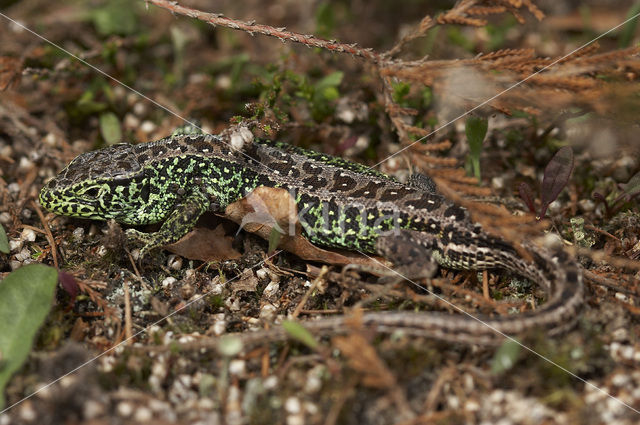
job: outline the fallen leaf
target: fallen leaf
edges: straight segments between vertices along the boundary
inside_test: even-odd
[[[297,220],[297,209],[294,200],[286,189],[266,187],[258,187],[240,200],[227,206],[225,210],[225,217],[237,223],[245,230],[258,235],[266,240],[273,239],[271,230],[275,229],[282,235],[277,246],[305,260],[341,265],[357,264],[380,267],[378,262],[360,254],[344,251],[330,251],[317,247],[302,236],[301,227]]]
[[[213,229],[202,227],[196,227],[181,239],[175,243],[167,246],[166,249],[173,253],[192,260],[199,260],[207,262],[211,262],[228,260],[240,258],[241,254],[232,247],[233,237],[226,235],[223,224],[219,224]]]
[[[258,284],[258,280],[256,276],[251,272],[242,275],[242,277],[234,281],[232,287],[231,285],[233,295],[234,294],[240,291],[251,292],[255,292]]]

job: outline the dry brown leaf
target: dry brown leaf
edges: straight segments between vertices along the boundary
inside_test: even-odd
[[[6,56],[2,56],[0,59],[0,91],[3,91],[15,86],[19,83],[21,76],[22,67],[23,63],[22,59]]]
[[[233,295],[234,294],[240,291],[249,292],[255,292],[258,284],[258,279],[254,274],[250,272],[251,273],[243,273],[240,279],[234,281],[231,287]]]
[[[272,230],[276,224],[282,235],[279,242],[279,247],[295,254],[305,260],[341,265],[352,264],[360,264],[374,267],[380,264],[364,256],[348,252],[327,251],[312,244],[301,235],[300,225],[297,220],[297,210],[295,202],[287,190],[280,188],[258,187],[244,198],[228,206],[225,211],[225,217],[240,225],[244,230],[254,233],[267,240],[271,237]]]
[[[232,247],[233,237],[226,235],[224,227],[220,224],[213,229],[202,227],[196,227],[181,239],[175,243],[167,246],[166,249],[173,253],[192,260],[199,260],[207,262],[221,261],[240,258],[241,254]]]

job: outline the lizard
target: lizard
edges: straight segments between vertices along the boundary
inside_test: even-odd
[[[466,344],[498,345],[508,335],[520,335],[536,327],[556,336],[573,326],[584,303],[584,289],[580,267],[563,249],[544,249],[527,242],[521,244],[531,254],[532,262],[523,259],[512,244],[488,233],[471,219],[469,212],[440,195],[429,178],[417,173],[406,183],[359,163],[279,142],[250,138],[238,149],[232,147],[227,136],[175,131],[171,136],[156,141],[137,144],[118,144],[79,155],[54,178],[44,185],[39,196],[40,204],[47,210],[61,215],[98,220],[112,219],[122,224],[135,226],[162,223],[158,231],[147,233],[131,228],[127,230],[128,238],[142,242],[141,256],[153,249],[176,241],[193,228],[198,218],[206,211],[219,212],[260,186],[289,189],[295,200],[303,236],[314,244],[380,255],[401,269],[422,266],[426,269],[434,262],[446,268],[471,270],[504,269],[528,279],[543,287],[547,294],[546,302],[536,310],[508,316],[470,316],[431,312],[366,312],[360,316],[361,325],[385,333],[400,330],[407,334]],[[304,322],[309,331],[326,335],[346,328],[347,317],[340,316]],[[287,338],[282,328],[274,328],[261,336],[268,338]]]

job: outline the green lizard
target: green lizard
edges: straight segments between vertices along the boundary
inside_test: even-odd
[[[381,255],[398,267],[422,265],[426,268],[433,259],[444,267],[467,269],[503,268],[539,283],[549,293],[546,303],[536,311],[513,316],[471,318],[459,315],[399,312],[363,314],[363,324],[384,332],[400,328],[410,334],[431,336],[450,341],[495,344],[502,340],[503,334],[518,334],[532,328],[543,328],[555,335],[573,325],[583,302],[582,276],[578,266],[562,251],[550,252],[522,244],[532,252],[533,263],[520,258],[512,245],[485,232],[480,225],[472,222],[467,211],[448,201],[435,191],[429,180],[419,175],[404,184],[391,177],[362,165],[339,158],[283,144],[260,140],[247,140],[240,149],[232,149],[223,135],[175,134],[157,141],[135,145],[121,144],[80,155],[43,187],[40,196],[41,206],[60,215],[102,220],[109,219],[128,225],[162,224],[158,231],[148,234],[129,228],[127,235],[144,243],[142,252],[176,241],[190,230],[205,211],[220,211],[259,186],[287,188],[291,192],[297,205],[303,236],[316,245],[342,248]],[[321,333],[334,332],[345,324],[343,317],[308,322],[304,326]]]

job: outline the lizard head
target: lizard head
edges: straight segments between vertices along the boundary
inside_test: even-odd
[[[160,221],[162,217],[155,219],[148,216],[154,208],[149,202],[149,180],[136,156],[135,145],[119,144],[102,149],[82,154],[76,158],[55,177],[42,188],[39,198],[41,205],[47,210],[61,215],[93,219],[113,219],[124,224],[145,224]]]

